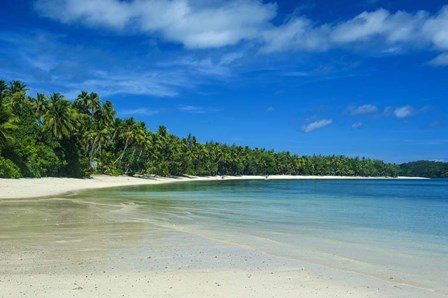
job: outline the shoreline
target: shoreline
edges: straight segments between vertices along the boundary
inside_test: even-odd
[[[117,176],[95,175],[91,177],[79,179],[75,178],[55,178],[51,177],[39,178],[0,179],[0,200],[31,199],[48,197],[73,193],[85,190],[107,188],[131,186],[152,185],[182,182],[203,181],[242,180],[265,180],[267,176],[251,176],[247,175],[239,176],[206,176],[202,177],[194,176],[166,177],[158,177],[142,178],[126,176]],[[268,180],[365,180],[388,179],[428,179],[420,177],[370,177],[348,176],[307,176],[285,175],[269,175]]]

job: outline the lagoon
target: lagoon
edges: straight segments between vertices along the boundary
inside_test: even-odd
[[[321,275],[353,290],[362,282],[368,295],[375,297],[370,291],[374,284],[383,286],[373,294],[448,296],[448,179],[411,180],[377,179],[373,180],[274,180],[202,181],[161,185],[136,186],[86,191],[73,195],[34,200],[2,201],[0,205],[1,276],[51,273],[54,277],[68,272],[79,275],[89,272],[93,279],[101,273],[170,272],[177,270],[191,272],[240,270],[251,272],[303,268],[313,275]]]

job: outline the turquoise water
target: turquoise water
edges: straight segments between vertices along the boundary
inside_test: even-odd
[[[352,229],[370,229],[374,230],[444,238],[448,236],[448,180],[299,180],[239,181],[199,182],[133,187],[95,191],[95,196],[105,196],[119,200],[123,199],[147,206],[162,204],[166,206],[166,216],[172,220],[186,214],[186,220],[223,223],[237,227],[246,228],[263,226],[269,230],[309,230],[314,232],[337,231],[344,231]]]
[[[168,264],[202,270],[212,265],[218,250],[227,257],[240,248],[247,252],[247,248],[281,261],[278,266],[324,266],[343,270],[387,281],[393,280],[394,285],[405,284],[448,296],[448,180],[385,180],[222,180],[120,188],[86,191],[76,195],[35,200],[0,201],[0,257],[0,272],[47,272],[50,267],[55,273],[79,267],[82,272],[89,270],[148,270],[147,255],[152,256],[151,270],[164,270]],[[255,257],[250,265],[256,268],[262,266]],[[232,266],[239,266],[239,260],[229,260]],[[201,256],[203,252],[211,258],[190,257]]]
[[[280,180],[258,181],[217,181],[184,183],[102,190],[85,193],[82,199],[104,201],[129,207],[112,214],[115,220],[144,221],[166,227],[175,227],[182,231],[236,245],[252,248],[288,259],[318,264],[361,273],[383,279],[390,279],[410,285],[434,290],[440,293],[448,293],[448,180],[385,180]]]

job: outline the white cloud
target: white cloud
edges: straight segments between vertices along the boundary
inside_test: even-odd
[[[374,113],[378,112],[378,107],[374,105],[368,104],[363,105],[358,107],[350,107],[348,108],[348,112],[350,115],[354,115],[354,116],[367,114]]]
[[[179,111],[194,114],[202,114],[214,112],[218,112],[219,110],[215,108],[211,108],[196,106],[187,105],[185,106],[180,106],[176,109]]]
[[[293,17],[280,26],[272,26],[262,33],[263,46],[262,51],[268,53],[272,52],[296,50],[303,51],[324,51],[334,48],[362,48],[368,50],[377,50],[382,53],[401,53],[403,49],[420,48],[427,48],[442,51],[448,50],[448,6],[444,6],[436,15],[431,15],[425,11],[410,13],[403,11],[392,12],[382,9],[370,12],[363,12],[351,19],[335,23],[317,24],[308,18],[300,16]]]
[[[295,18],[280,26],[272,28],[263,32],[262,37],[265,43],[261,51],[267,53],[281,51],[298,50],[317,51],[326,51],[331,46],[328,42],[328,26],[314,27],[311,21],[305,18]]]
[[[415,110],[412,106],[408,105],[394,109],[394,114],[397,118],[402,119],[412,116],[415,114]]]
[[[315,121],[306,125],[303,125],[302,128],[301,128],[304,133],[308,133],[313,131],[324,127],[329,125],[333,123],[333,120],[331,119],[322,119],[324,120]]]
[[[175,67],[177,68],[182,66],[204,75],[224,78],[232,76],[230,66],[233,62],[237,60],[237,53],[230,53],[231,54],[226,54],[222,57],[218,58],[208,56],[203,58],[191,57],[183,57],[177,60],[165,61],[157,64],[160,66],[165,67]],[[231,55],[235,54],[235,56]]]
[[[448,50],[448,6],[444,6],[438,13],[436,16],[428,18],[423,27],[422,30],[425,36],[430,39],[432,43],[437,49],[444,50]]]
[[[120,111],[119,114],[124,115],[144,115],[149,116],[158,114],[162,111],[158,110],[155,110],[147,108],[136,108],[138,109],[134,109],[124,110]]]
[[[363,123],[361,122],[357,122],[352,124],[352,128],[357,129],[357,128],[361,128],[363,125]]]
[[[245,55],[241,52],[231,52],[233,53],[228,53],[222,56],[219,63],[221,65],[229,65],[233,63],[238,60],[242,59],[244,56]]]
[[[185,0],[140,0],[130,1],[108,0],[91,0],[87,1],[71,0],[37,0],[35,8],[41,15],[67,23],[82,23],[87,26],[96,27],[103,27],[121,31],[130,30],[159,35],[169,41],[182,43],[186,48],[213,48],[234,45],[242,40],[255,38],[276,14],[276,5],[271,3],[264,4],[255,0],[235,0],[223,2],[196,2]]]
[[[435,66],[448,66],[448,53],[444,53],[439,55],[430,61],[429,64]]]
[[[191,106],[182,106],[178,107],[178,109],[179,111],[191,113],[200,114],[206,113],[205,109],[203,107]]]
[[[333,27],[330,36],[335,43],[350,43],[354,42],[365,41],[375,37],[381,37],[386,43],[407,42],[415,39],[420,33],[420,27],[428,19],[428,14],[422,11],[412,14],[401,11],[392,14],[386,10],[381,9],[371,12],[364,12],[352,19],[344,23],[339,24]]]
[[[4,77],[11,77],[23,80],[40,92],[47,93],[55,91],[63,93],[68,99],[75,99],[81,90],[94,91],[105,97],[118,94],[127,94],[144,95],[160,97],[176,97],[182,90],[194,89],[208,78],[222,77],[217,71],[204,73],[194,65],[186,65],[179,63],[175,63],[168,65],[155,64],[151,61],[143,61],[128,54],[120,63],[116,63],[116,56],[107,51],[95,47],[72,45],[66,42],[66,37],[39,31],[21,35],[1,33],[0,38],[3,47],[0,51],[0,56],[4,55],[10,64],[9,69],[1,67],[0,72]],[[84,63],[89,60],[93,63]]]
[[[178,95],[178,90],[188,86],[192,87],[191,82],[183,74],[179,74],[174,71],[148,71],[148,72],[120,74],[114,73],[94,74],[91,79],[67,83],[64,85],[70,89],[63,93],[70,99],[76,97],[80,90],[94,90],[98,93],[104,96],[108,96],[120,94],[149,95],[159,97],[172,97]]]
[[[35,9],[40,15],[68,24],[79,23],[89,27],[110,29],[125,34],[142,33],[165,41],[179,43],[190,49],[218,48],[232,46],[245,41],[258,45],[263,53],[287,51],[302,51],[321,52],[336,48],[351,49],[360,49],[386,54],[395,54],[412,49],[420,48],[442,52],[448,51],[448,5],[443,7],[434,15],[426,11],[409,12],[403,11],[390,12],[384,9],[362,12],[352,18],[335,23],[318,23],[314,20],[298,15],[285,19],[284,23],[277,25],[273,23],[274,19],[278,20],[277,3],[267,3],[257,0],[204,1],[200,0],[93,0],[86,1],[72,0],[36,0]],[[443,66],[448,65],[445,53],[431,61],[430,65]],[[231,62],[240,57],[226,57]]]

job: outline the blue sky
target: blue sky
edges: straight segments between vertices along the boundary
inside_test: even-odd
[[[185,0],[90,0],[42,0],[28,1],[0,0],[0,78],[6,80],[19,79],[27,83],[31,94],[61,92],[72,101],[82,90],[98,92],[102,98],[113,101],[120,117],[134,117],[147,123],[152,131],[165,124],[174,135],[186,136],[190,131],[203,142],[210,140],[233,144],[287,151],[299,154],[339,154],[383,159],[390,162],[402,162],[421,159],[448,160],[448,2],[434,0],[420,1],[398,0],[325,1]]]

